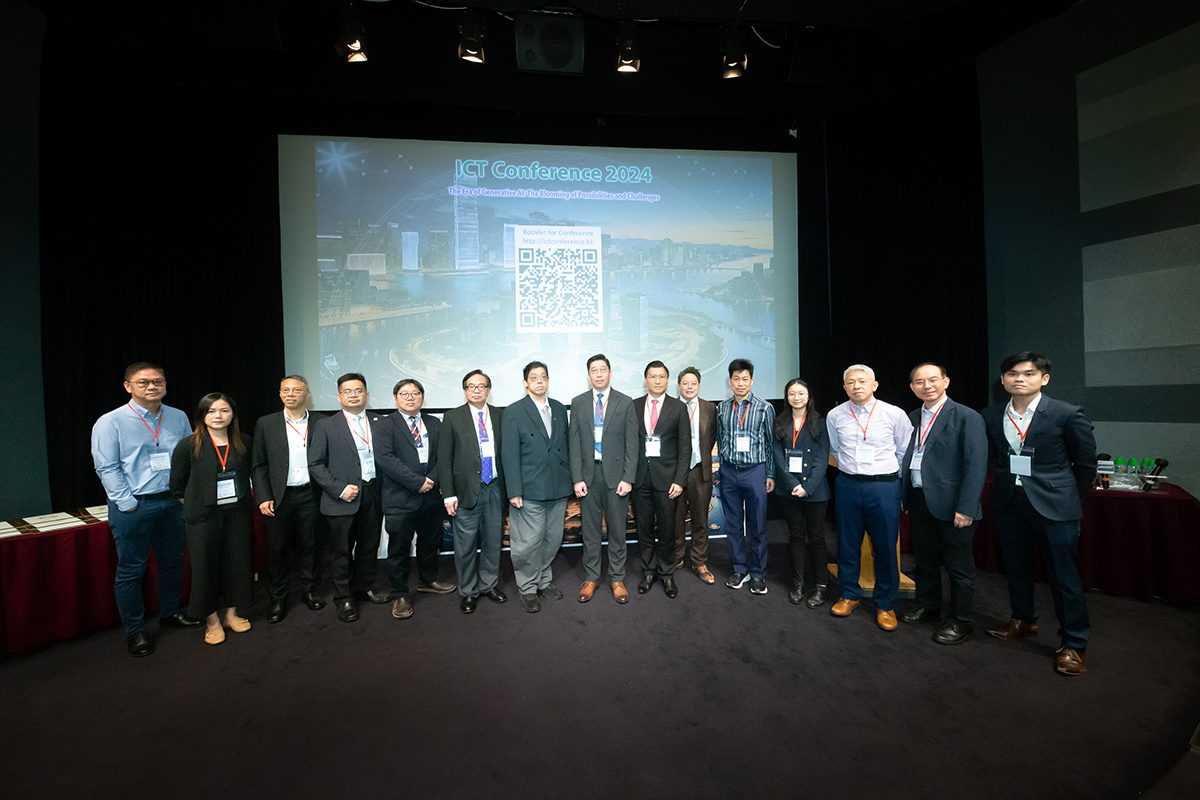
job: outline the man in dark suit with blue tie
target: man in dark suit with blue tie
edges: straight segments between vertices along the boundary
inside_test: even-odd
[[[388,534],[387,567],[393,597],[392,616],[400,620],[413,615],[408,586],[411,547],[415,533],[418,576],[417,593],[448,594],[456,588],[454,583],[438,581],[438,557],[444,514],[441,495],[437,486],[437,451],[442,423],[435,417],[421,413],[424,391],[421,383],[413,379],[402,379],[394,386],[393,393],[398,412],[384,418],[377,431],[377,465],[381,473],[384,526]]]
[[[950,582],[950,605],[946,617],[932,637],[935,642],[946,645],[960,644],[974,638],[972,605],[975,570],[972,545],[977,522],[981,516],[981,496],[987,469],[987,436],[980,414],[951,400],[946,393],[951,381],[940,364],[922,363],[910,371],[910,388],[924,405],[909,414],[914,429],[901,468],[904,504],[908,511],[915,561],[916,604],[900,618],[908,624],[941,620],[942,594],[941,568],[945,566]]]
[[[988,631],[995,637],[1010,641],[1038,634],[1034,595],[1033,550],[1035,543],[1041,548],[1044,571],[1053,597],[1061,645],[1056,654],[1055,670],[1069,676],[1084,674],[1090,623],[1077,563],[1082,502],[1096,474],[1097,458],[1093,427],[1081,407],[1045,396],[1041,390],[1050,380],[1051,361],[1030,351],[1006,357],[1000,368],[1002,383],[1011,401],[986,408],[983,413],[995,479],[990,505],[1009,585],[1013,618],[1003,627]]]

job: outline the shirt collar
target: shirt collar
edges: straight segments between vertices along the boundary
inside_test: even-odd
[[[365,409],[361,412],[357,414],[352,414],[343,408],[342,410],[345,415],[352,419],[359,420],[364,420],[366,413]]]
[[[942,398],[932,409],[928,409],[922,404],[922,415],[933,415],[945,404],[948,399],[948,394],[944,394]]]
[[[1038,406],[1043,395],[1040,391],[1029,404],[1025,413],[1023,414],[1016,414],[1011,398],[1007,407],[1007,411],[1022,419],[1033,414]]]

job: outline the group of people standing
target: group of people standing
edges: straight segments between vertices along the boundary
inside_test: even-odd
[[[646,394],[635,399],[611,388],[612,365],[602,353],[587,360],[588,389],[566,406],[548,396],[549,368],[534,360],[522,370],[526,396],[504,409],[488,403],[492,379],[478,368],[462,378],[465,403],[438,417],[423,411],[424,387],[409,377],[392,387],[397,412],[382,416],[370,410],[365,376],[351,372],[337,379],[339,411],[323,418],[310,414],[308,381],[294,374],[280,381],[282,410],[258,419],[252,440],[242,435],[233,398],[216,392],[201,399],[190,427],[184,413],[162,404],[167,382],[162,367],[139,361],[124,373],[131,401],[99,418],[92,432],[92,455],[109,499],[109,522],[118,550],[116,593],[132,656],[153,653],[140,589],[150,548],[156,553],[161,625],[204,628],[207,644],[252,626],[236,610],[252,601],[251,513],[256,504],[267,522],[269,623],[287,617],[288,554],[298,559],[303,603],[311,610],[321,610],[319,527],[327,528],[335,610],[344,623],[359,619],[359,602],[390,604],[397,620],[414,614],[409,589],[410,555],[415,540],[419,593],[459,594],[461,613],[474,614],[479,597],[504,604],[499,567],[504,517],[508,516],[512,564],[521,607],[532,614],[565,595],[554,583],[552,565],[562,541],[568,498],[580,498],[584,576],[576,599],[588,603],[601,587],[605,551],[613,600],[626,604],[626,521],[631,501],[636,522],[641,595],[660,582],[668,599],[677,597],[676,572],[686,564],[702,583],[712,585],[708,543],[714,448],[720,464],[720,496],[731,571],[726,587],[767,594],[767,494],[778,493],[789,532],[790,602],[818,609],[834,596],[824,531],[827,502],[836,496],[839,598],[830,613],[847,618],[859,604],[860,546],[865,529],[874,552],[876,622],[893,631],[899,577],[896,547],[902,505],[909,511],[916,565],[917,601],[900,619],[908,623],[937,622],[934,641],[954,645],[973,638],[971,546],[990,452],[996,479],[992,507],[1012,593],[1012,621],[990,633],[1005,640],[1037,635],[1032,570],[1033,543],[1041,545],[1061,627],[1056,670],[1079,675],[1086,669],[1087,613],[1075,564],[1082,496],[1096,471],[1095,443],[1082,409],[1041,395],[1051,366],[1042,356],[1021,352],[1001,364],[1001,380],[1013,399],[979,414],[949,399],[946,369],[930,362],[913,368],[909,384],[923,405],[910,414],[873,397],[878,385],[870,367],[854,364],[842,376],[848,399],[822,419],[808,383],[794,378],[785,387],[786,415],[752,392],[754,364],[739,358],[728,364],[730,397],[717,405],[699,398],[700,372],[689,366],[677,376],[678,398],[667,395],[671,372],[660,360],[644,368]],[[450,517],[457,583],[438,578],[438,554],[444,518]],[[391,593],[375,590],[381,529],[388,531],[387,570]],[[179,609],[184,539],[193,568],[187,613]],[[950,577],[950,605],[943,616],[941,567]],[[825,475],[833,455],[839,476],[833,493]]]

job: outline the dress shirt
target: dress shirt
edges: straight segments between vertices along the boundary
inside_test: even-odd
[[[480,434],[479,417],[480,412],[484,412],[485,427],[488,441],[493,444],[493,454],[492,459],[493,463],[492,474],[494,481],[496,472],[495,465],[499,458],[499,451],[494,449],[495,441],[496,441],[490,415],[490,410],[486,404],[482,410],[474,407],[469,402],[466,407],[477,439],[482,464],[482,439]],[[456,502],[458,498],[457,494],[443,498],[444,503]]]
[[[363,482],[375,480],[376,474],[373,457],[368,463],[368,454],[372,455],[372,444],[373,438],[370,431],[369,419],[365,411],[356,415],[350,414],[343,409],[343,414],[349,425],[358,453]]]
[[[885,475],[899,472],[899,466],[907,449],[914,428],[906,415],[898,406],[874,399],[860,407],[848,400],[830,411],[827,417],[827,428],[830,436],[831,452],[835,454],[839,470],[847,474],[870,475]],[[872,462],[860,464],[856,458],[856,447],[860,443],[876,448]],[[864,440],[863,427],[868,429]]]
[[[611,397],[611,386],[601,391],[593,388],[592,393],[592,401],[593,427],[603,427],[603,420],[597,412],[596,408],[598,395],[603,393],[602,408],[606,415]],[[602,460],[602,441],[595,441],[595,460]]]
[[[774,460],[771,439],[775,414],[772,405],[750,393],[744,403],[739,403],[733,398],[726,399],[719,404],[717,411],[717,440],[718,454],[722,463],[737,468],[745,468],[765,463],[767,480],[774,480]],[[750,437],[749,452],[737,452],[735,435],[746,434]]]
[[[1013,453],[1020,454],[1023,445],[1022,433],[1027,433],[1034,414],[1042,396],[1040,391],[1029,404],[1024,414],[1018,415],[1013,408],[1011,398],[1005,410],[1005,417],[1002,421],[1005,437]],[[1022,486],[1021,476],[1014,476],[1016,486]],[[1021,426],[1019,432],[1014,424],[1013,419]]]
[[[285,410],[284,414],[289,453],[289,466],[286,486],[295,487],[308,485],[310,481],[308,469],[306,438],[308,433],[309,415],[307,411],[300,421],[293,420]]]
[[[922,406],[921,413],[921,423],[917,433],[917,439],[915,452],[924,454],[925,442],[931,430],[933,422],[948,398],[948,395],[943,395],[942,399],[936,403],[932,409]],[[920,469],[909,469],[913,487],[919,488],[923,487]]]
[[[546,431],[548,437],[552,436],[552,413],[548,402],[542,402],[530,394],[530,398],[533,402],[545,427]]]
[[[92,429],[91,448],[95,468],[105,489],[108,499],[124,512],[137,506],[136,495],[153,494],[169,490],[169,460],[177,443],[193,433],[187,417],[181,410],[162,405],[157,416],[136,403],[129,402],[99,418]],[[168,468],[160,470],[152,469],[151,456],[161,452],[168,460]]]
[[[661,418],[662,408],[666,395],[665,393],[657,398],[655,398],[647,394],[646,398],[646,402],[643,414],[643,421],[648,435],[654,435],[654,430],[651,424],[651,416],[652,404],[657,403],[657,415]]]
[[[700,424],[698,409],[699,407],[699,399],[698,397],[688,401],[684,401],[689,417],[691,433],[692,451],[689,465],[689,469],[696,467],[700,460],[699,424]]]

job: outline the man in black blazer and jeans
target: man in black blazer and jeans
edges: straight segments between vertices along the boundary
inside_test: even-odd
[[[987,469],[987,436],[980,414],[951,400],[946,393],[951,381],[940,364],[922,363],[910,371],[910,388],[924,405],[909,414],[914,429],[901,468],[904,504],[908,511],[915,561],[916,604],[900,618],[908,624],[940,620],[942,601],[941,569],[944,564],[950,580],[950,605],[948,614],[933,636],[935,642],[946,645],[958,644],[974,638],[972,605],[975,568],[973,557],[973,536],[981,514],[981,496]]]
[[[1001,362],[1001,381],[1011,401],[986,408],[983,413],[995,479],[990,504],[1007,575],[1013,616],[1004,627],[988,631],[995,637],[1009,641],[1038,634],[1037,615],[1034,604],[1033,544],[1041,547],[1045,576],[1054,600],[1061,644],[1054,663],[1057,673],[1081,676],[1086,670],[1086,651],[1091,627],[1077,565],[1077,551],[1083,498],[1089,490],[1098,465],[1092,425],[1080,407],[1042,395],[1041,389],[1050,381],[1050,360],[1034,353],[1021,351]]]

